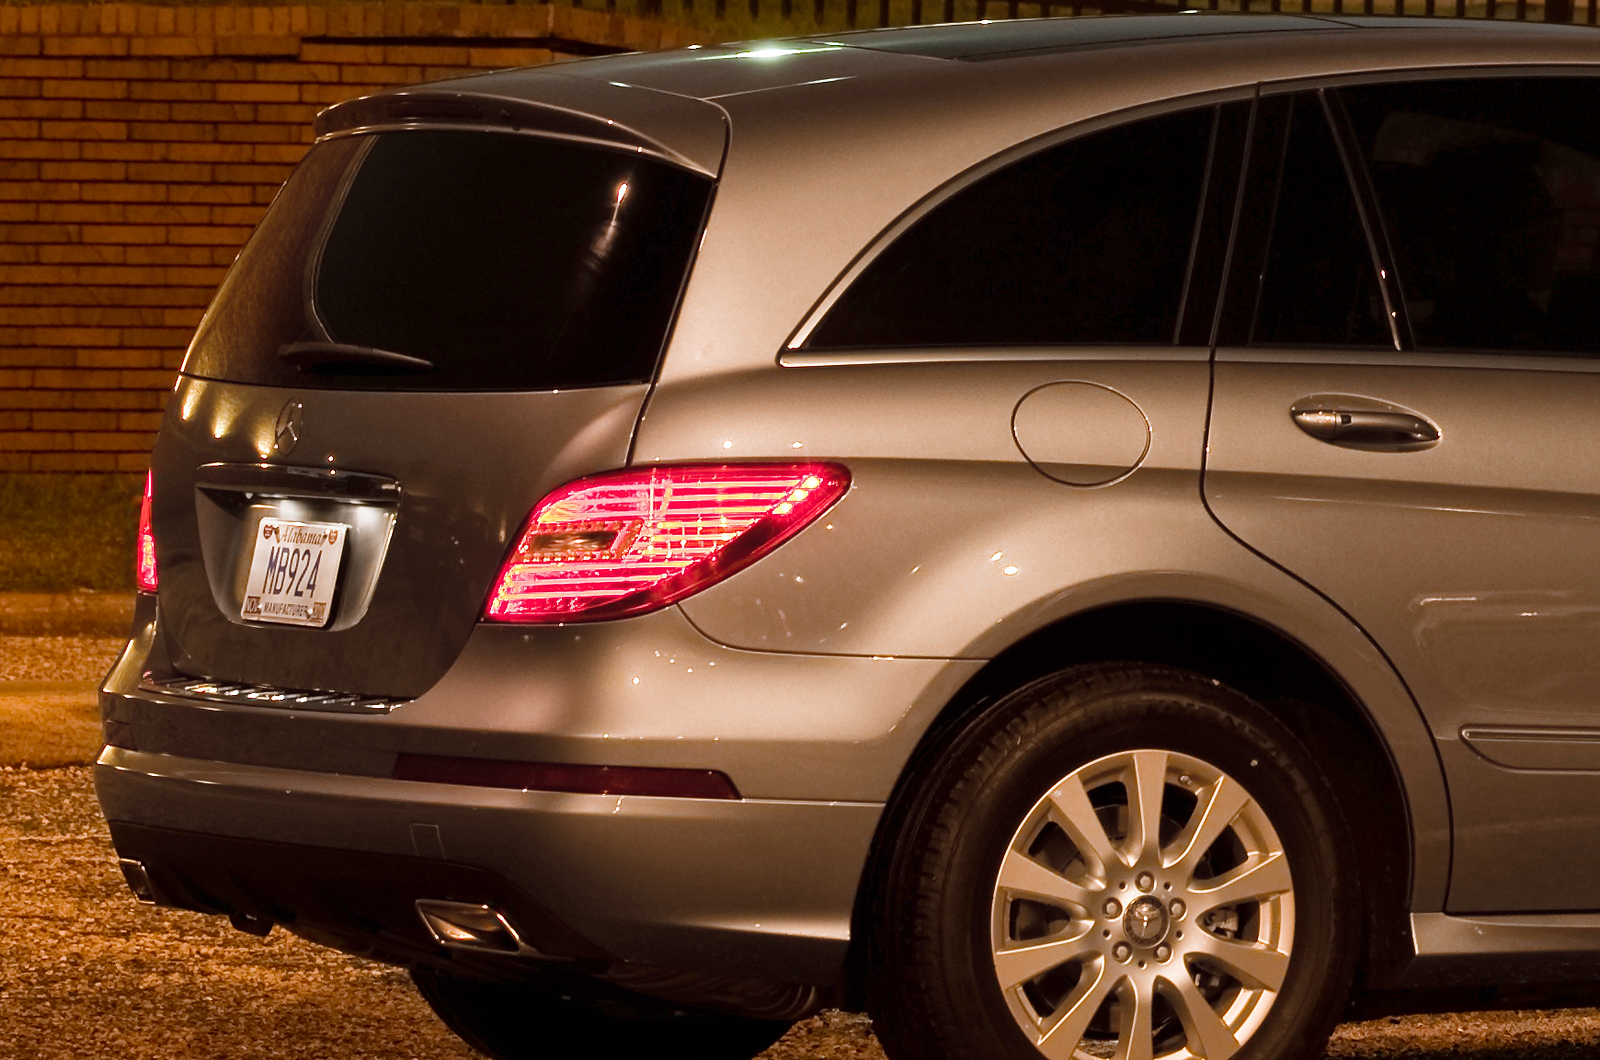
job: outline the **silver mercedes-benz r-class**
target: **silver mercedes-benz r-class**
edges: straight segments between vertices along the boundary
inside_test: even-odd
[[[334,107],[200,324],[167,409],[145,502],[134,635],[105,684],[97,787],[130,886],[142,901],[218,914],[405,966],[445,1023],[495,1057],[750,1057],[824,1005],[866,1010],[895,1060],[1311,1057],[1346,1012],[1545,999],[1600,977],[1600,35],[1582,28],[1324,16],[1179,14],[922,27],[598,59],[401,89]]]

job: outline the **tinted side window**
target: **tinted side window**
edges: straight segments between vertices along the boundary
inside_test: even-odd
[[[1128,124],[1041,151],[982,179],[932,210],[889,246],[854,281],[809,339],[811,348],[1085,344],[1172,344],[1200,199],[1214,112],[1208,108]]]
[[[1588,79],[1501,79],[1362,87],[1342,93],[1371,172],[1393,250],[1415,344],[1420,349],[1490,349],[1556,353],[1600,350],[1600,264],[1596,258],[1596,238],[1600,231],[1600,81]]]
[[[1269,138],[1259,148],[1284,152],[1270,226],[1270,248],[1262,278],[1255,324],[1250,341],[1255,345],[1393,346],[1370,249],[1345,170],[1320,101],[1309,93],[1287,101],[1287,143],[1279,146]]]

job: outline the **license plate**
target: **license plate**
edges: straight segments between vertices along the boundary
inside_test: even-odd
[[[321,628],[329,622],[333,596],[350,527],[343,523],[304,522],[263,518],[257,532],[241,615],[245,621],[288,624]]]

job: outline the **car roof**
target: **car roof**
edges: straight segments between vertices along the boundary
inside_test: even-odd
[[[927,92],[966,102],[947,108],[945,120],[953,125],[988,122],[992,102],[1061,100],[1065,116],[1115,82],[1145,83],[1149,99],[1321,75],[1458,66],[1600,64],[1600,32],[1587,27],[1484,20],[1366,16],[1194,12],[1150,15],[1068,17],[902,27],[609,56],[475,75],[399,90],[333,107],[318,120],[318,133],[407,122],[373,116],[385,105],[430,98],[485,99],[561,111],[559,125],[607,125],[619,142],[647,147],[709,174],[718,172],[734,100],[758,93],[802,94],[816,85],[834,86],[811,96],[837,120],[837,130],[886,128],[903,119],[891,100]]]
[[[541,108],[567,122],[588,122],[586,135],[670,157],[719,179],[715,202],[662,373],[663,382],[769,365],[818,297],[872,241],[912,207],[999,160],[1115,122],[1202,103],[1249,98],[1263,84],[1305,85],[1380,71],[1588,69],[1600,72],[1600,33],[1584,27],[1468,20],[1328,16],[1179,14],[1051,19],[904,28],[598,58],[463,78],[344,104],[319,119],[319,130],[362,123],[360,107],[399,106],[409,99],[478,100],[487,110]],[[527,130],[538,120],[512,116]]]
[[[1077,56],[1109,49],[1130,50],[1130,61],[1149,46],[1175,46],[1199,59],[1223,43],[1232,61],[1247,66],[1290,42],[1315,41],[1333,50],[1398,36],[1419,61],[1450,64],[1453,50],[1467,40],[1484,61],[1561,61],[1538,53],[1551,46],[1585,52],[1591,61],[1600,57],[1600,33],[1591,27],[1469,19],[1192,11],[1183,13],[1063,17],[973,22],[863,30],[813,36],[693,47],[669,52],[600,57],[524,71],[531,90],[536,76],[571,76],[607,80],[705,100],[755,91],[792,87],[831,77],[867,78],[920,68],[930,80],[948,76],[950,63],[1012,65],[1020,61],[1054,59],[1060,69],[1070,68]]]

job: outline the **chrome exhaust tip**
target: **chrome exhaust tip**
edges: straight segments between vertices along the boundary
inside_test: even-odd
[[[479,953],[491,953],[549,960],[555,959],[528,945],[500,912],[486,905],[439,900],[422,899],[415,902],[416,911],[434,940],[448,948]]]
[[[152,905],[157,904],[156,890],[143,863],[135,859],[121,858],[118,863],[127,884],[139,904]]]

